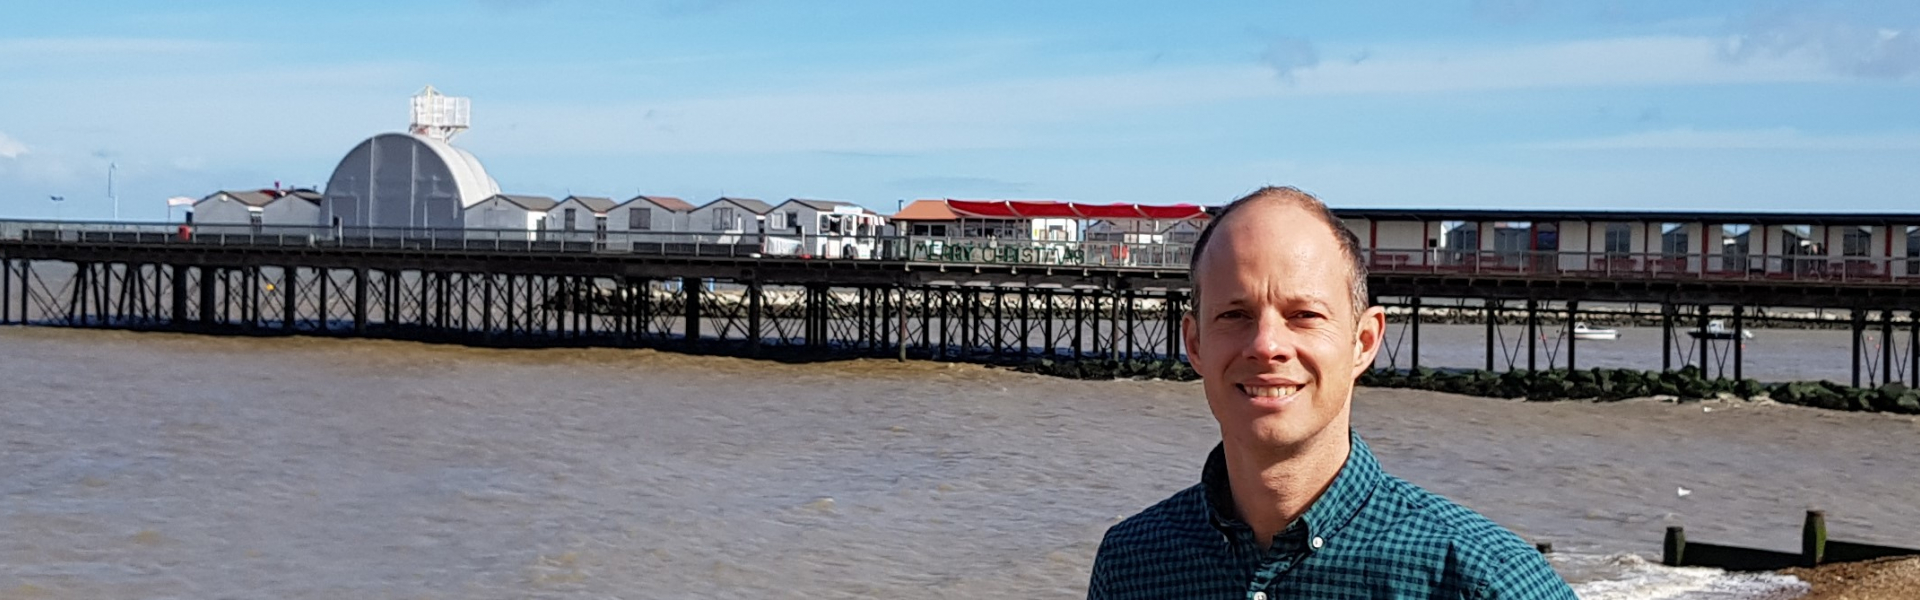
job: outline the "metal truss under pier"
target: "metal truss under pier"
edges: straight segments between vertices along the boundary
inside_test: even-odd
[[[800,271],[770,278],[580,274],[573,268],[529,269],[524,264],[498,270],[351,267],[288,259],[278,265],[185,264],[181,262],[105,262],[7,258],[0,261],[0,323],[248,335],[309,335],[381,338],[509,347],[590,346],[639,347],[800,360],[870,356],[1013,363],[1037,357],[1125,360],[1176,357],[1178,320],[1186,308],[1186,292],[1003,281],[833,282]]]

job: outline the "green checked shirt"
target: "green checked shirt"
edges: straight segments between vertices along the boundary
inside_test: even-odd
[[[1250,527],[1236,517],[1222,449],[1217,446],[1206,461],[1200,484],[1182,491],[1109,529],[1098,551],[1087,596],[1091,599],[1230,599],[1245,600],[1378,598],[1575,599],[1573,592],[1533,547],[1489,519],[1382,471],[1369,449],[1356,433],[1349,458],[1329,488],[1304,514],[1275,536],[1269,550],[1260,550]]]

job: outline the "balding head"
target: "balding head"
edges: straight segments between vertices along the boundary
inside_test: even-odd
[[[1312,195],[1296,188],[1268,186],[1255,191],[1230,203],[1211,219],[1196,241],[1190,263],[1190,273],[1194,294],[1193,306],[1198,306],[1203,284],[1199,275],[1208,245],[1215,235],[1236,213],[1250,205],[1258,203],[1270,203],[1296,207],[1315,217],[1327,226],[1327,234],[1333,236],[1349,269],[1348,281],[1353,315],[1360,315],[1370,305],[1367,284],[1367,272],[1357,236],[1340,221],[1325,204]]]

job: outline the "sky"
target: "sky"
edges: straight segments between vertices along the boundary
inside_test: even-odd
[[[166,219],[165,198],[275,185],[322,188],[337,162],[360,140],[407,127],[409,97],[428,85],[472,100],[473,126],[454,143],[475,153],[505,192],[552,196],[666,194],[699,203],[721,196],[850,200],[890,214],[902,201],[940,197],[1219,204],[1264,185],[1295,185],[1339,207],[1872,211],[1920,213],[1920,3],[1909,0],[1805,1],[1662,0],[1248,1],[1182,2],[1075,1],[467,0],[284,2],[189,2],[8,0],[0,12],[0,218],[112,219],[109,173],[122,220]]]

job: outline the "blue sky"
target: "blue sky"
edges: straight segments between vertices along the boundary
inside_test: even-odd
[[[1920,211],[1920,3],[1908,1],[1628,1],[1465,0],[1450,2],[937,2],[714,0],[499,0],[279,2],[51,2],[11,0],[0,11],[0,217],[108,218],[107,167],[112,162],[125,219],[161,219],[166,197],[272,185],[322,185],[337,162],[360,139],[406,127],[406,99],[425,85],[472,99],[474,127],[455,142],[477,154],[505,191],[555,196],[665,194],[700,202],[720,195],[845,199],[890,212],[898,200],[929,197],[1048,198],[1096,202],[1221,203],[1263,184],[1298,185],[1338,206]]]

